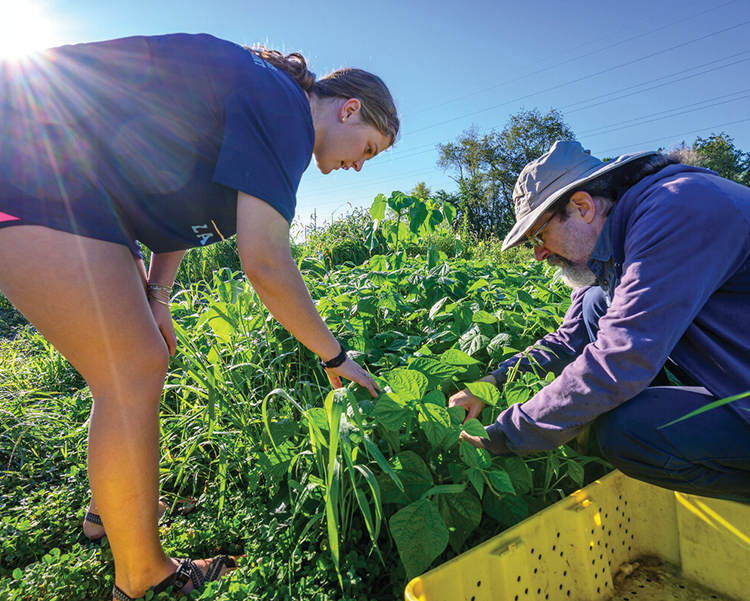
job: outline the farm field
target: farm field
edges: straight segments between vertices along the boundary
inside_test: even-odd
[[[300,258],[300,267],[321,314],[349,352],[375,375],[384,392],[375,400],[353,386],[333,392],[314,355],[299,345],[267,312],[242,274],[225,268],[177,290],[172,306],[179,340],[178,351],[171,364],[161,409],[161,494],[173,503],[192,497],[198,502],[193,513],[168,512],[160,527],[167,552],[176,556],[207,557],[222,553],[241,556],[239,571],[190,598],[227,600],[264,599],[401,599],[408,580],[493,536],[608,471],[608,467],[580,444],[522,458],[497,458],[458,441],[461,430],[478,433],[509,403],[522,402],[548,382],[532,374],[515,377],[501,390],[486,384],[472,389],[490,404],[481,419],[463,424],[463,408],[448,408],[446,398],[558,326],[569,303],[569,292],[544,265],[415,256],[400,251],[334,267],[315,257]],[[0,462],[0,600],[108,600],[115,575],[107,542],[89,543],[80,526],[89,499],[86,475],[86,428],[92,400],[85,384],[65,360],[29,327],[8,317],[0,357]]]

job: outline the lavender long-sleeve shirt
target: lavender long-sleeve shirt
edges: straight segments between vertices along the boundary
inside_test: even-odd
[[[669,357],[718,399],[750,390],[750,188],[726,180],[709,171],[683,165],[671,165],[631,187],[615,205],[590,262],[611,303],[600,322],[596,341],[590,343],[580,309],[585,289],[573,290],[571,305],[559,329],[536,343],[551,350],[534,349],[528,352],[546,370],[560,375],[528,402],[510,406],[487,430],[490,439],[486,445],[493,453],[527,453],[555,448],[573,438],[598,416],[631,399],[645,389]],[[494,373],[500,382],[519,356],[504,361]],[[728,406],[749,423],[750,415],[744,402]]]

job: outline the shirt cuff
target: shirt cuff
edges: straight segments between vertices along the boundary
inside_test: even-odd
[[[485,449],[495,455],[506,456],[512,456],[517,455],[507,446],[507,438],[499,424],[496,422],[485,428],[485,429],[490,439],[483,439]]]

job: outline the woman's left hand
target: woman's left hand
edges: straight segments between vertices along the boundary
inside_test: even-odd
[[[351,358],[347,357],[346,361],[339,367],[325,370],[329,380],[334,388],[342,388],[341,377],[342,377],[359,384],[368,390],[373,398],[376,398],[381,390],[370,373],[356,363]]]

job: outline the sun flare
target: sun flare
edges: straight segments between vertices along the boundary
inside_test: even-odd
[[[0,0],[0,59],[17,58],[30,52],[59,45],[60,34],[59,29],[49,15],[47,4],[37,0]]]

